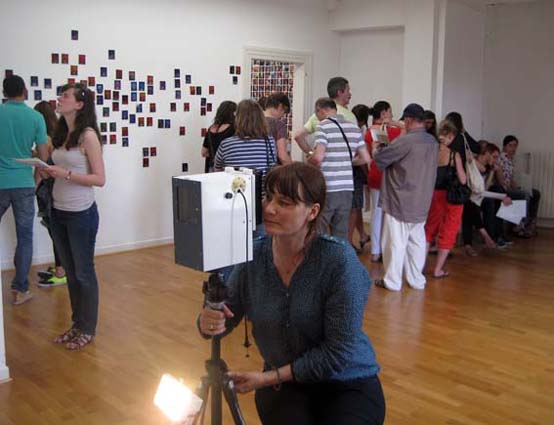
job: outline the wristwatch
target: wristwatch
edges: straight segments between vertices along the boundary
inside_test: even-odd
[[[65,180],[68,180],[68,182],[71,178],[72,171],[70,170],[68,170],[68,174],[65,176]]]

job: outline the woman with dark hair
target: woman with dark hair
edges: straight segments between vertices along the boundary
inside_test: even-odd
[[[255,390],[256,407],[262,423],[266,425],[290,423],[299,424],[382,424],[385,416],[385,405],[373,348],[362,328],[364,310],[370,286],[369,275],[347,243],[316,232],[317,220],[324,207],[326,195],[325,181],[321,171],[313,166],[297,162],[277,167],[268,174],[263,214],[268,235],[255,241],[253,261],[236,267],[228,282],[229,298],[222,312],[205,307],[198,318],[200,333],[206,337],[229,334],[246,316],[252,324],[255,341],[264,360],[263,371],[228,372],[238,392],[245,393]]]
[[[438,142],[437,127],[437,123],[436,116],[434,112],[430,110],[425,110],[423,115],[424,119],[425,127],[427,132],[435,137]]]
[[[368,174],[368,185],[370,190],[371,212],[370,224],[371,236],[371,262],[379,262],[381,258],[381,236],[383,212],[379,205],[379,198],[383,172],[378,169],[374,161],[371,161]],[[393,117],[391,105],[386,101],[377,101],[370,110],[373,120],[372,124],[368,129],[365,135],[365,140],[372,159],[374,154],[374,147],[379,144],[375,142],[376,132],[386,132],[389,142],[393,141],[404,132],[404,123],[393,121]]]
[[[482,151],[477,157],[476,164],[483,177],[485,184],[485,191],[477,197],[473,194],[471,202],[465,203],[462,220],[462,232],[464,244],[464,249],[466,254],[473,257],[478,255],[472,244],[474,227],[479,232],[487,248],[496,248],[496,244],[493,239],[495,233],[489,234],[486,228],[482,215],[481,207],[486,204],[486,200],[494,204],[495,200],[501,201],[506,205],[511,205],[511,199],[506,195],[502,193],[496,193],[489,190],[493,184],[497,160],[500,153],[498,147],[492,143],[481,140],[479,142],[482,146]]]
[[[42,203],[42,199],[40,199],[40,194],[41,190],[37,188],[37,197],[39,208],[39,214],[42,218],[41,222],[46,228],[52,240],[55,265],[47,268],[46,270],[38,272],[40,280],[37,286],[44,287],[52,287],[67,284],[67,278],[55,245],[51,229],[51,219],[48,213],[41,209],[46,203]],[[48,101],[41,101],[35,105],[34,109],[42,115],[45,121],[48,140],[47,141],[48,154],[50,158],[54,148],[52,141],[54,134],[58,119],[54,110]],[[51,179],[42,183],[45,185],[51,185]],[[47,192],[51,192],[51,188]]]
[[[443,278],[450,275],[444,269],[444,265],[451,249],[453,248],[460,225],[464,206],[448,202],[447,193],[450,175],[454,175],[463,186],[468,182],[462,163],[460,154],[450,149],[450,146],[457,135],[457,129],[450,121],[444,120],[440,125],[438,135],[440,141],[435,188],[425,227],[428,252],[431,242],[437,238],[438,254],[433,274],[433,278]]]
[[[53,188],[52,231],[62,264],[66,271],[72,311],[72,326],[53,341],[62,344],[69,350],[80,349],[92,342],[95,334],[98,316],[98,284],[94,266],[94,251],[99,222],[98,212],[94,196],[94,186],[102,187],[105,183],[105,173],[99,132],[97,123],[93,92],[79,84],[63,86],[59,97],[57,111],[61,116],[53,138],[54,150],[52,154],[53,165],[44,170],[56,180]]]
[[[497,180],[505,191],[512,199],[519,200],[525,200],[527,205],[527,215],[518,226],[514,228],[515,233],[518,237],[529,238],[536,234],[536,223],[541,194],[537,189],[531,188],[530,192],[521,188],[514,179],[514,171],[515,165],[514,161],[516,152],[520,141],[513,135],[507,135],[503,140],[503,150],[498,159],[499,168],[496,174]]]
[[[234,127],[235,115],[237,104],[232,101],[224,101],[219,106],[216,113],[213,124],[209,127],[203,142],[201,154],[205,158],[205,173],[214,171],[214,159],[220,144],[225,139],[234,135]]]
[[[464,168],[466,163],[466,156],[465,141],[467,141],[469,148],[473,154],[478,155],[481,150],[480,144],[472,137],[469,134],[464,127],[463,120],[461,114],[457,112],[451,112],[446,115],[445,120],[450,121],[456,129],[458,133],[456,137],[450,146],[450,149],[460,154]]]
[[[52,153],[53,150],[52,139],[58,120],[55,112],[49,102],[45,101],[41,101],[35,105],[34,109],[43,115],[46,125],[46,129],[49,141],[49,153]]]
[[[364,206],[364,187],[367,183],[367,177],[368,169],[367,164],[359,166],[353,166],[353,174],[354,190],[352,202],[352,207],[348,227],[348,239],[351,244],[358,253],[362,252],[364,246],[369,242],[370,238],[366,232],[363,220],[362,210]],[[358,126],[364,136],[367,133],[368,121],[371,110],[367,105],[360,104],[352,107],[352,112],[356,117]],[[359,235],[359,248],[354,245],[353,240],[353,236],[354,230],[357,230]]]

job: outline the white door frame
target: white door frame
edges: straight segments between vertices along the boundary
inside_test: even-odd
[[[243,67],[245,74],[246,82],[243,86],[243,98],[250,98],[251,76],[251,69],[252,59],[261,59],[294,63],[296,66],[294,77],[293,90],[293,108],[295,112],[293,116],[293,133],[300,128],[301,128],[313,111],[313,106],[311,103],[312,69],[313,56],[311,52],[276,49],[251,46],[244,47],[244,58]],[[301,152],[297,145],[293,141],[292,146],[292,155],[294,160],[301,160],[302,156]]]

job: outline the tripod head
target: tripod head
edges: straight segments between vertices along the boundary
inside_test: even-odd
[[[207,281],[204,281],[203,286],[203,292],[205,296],[206,305],[215,310],[223,310],[223,305],[225,301],[227,296],[227,292],[226,287],[223,282],[223,274],[219,272],[211,273]]]

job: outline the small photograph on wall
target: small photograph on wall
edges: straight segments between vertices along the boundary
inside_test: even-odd
[[[52,53],[51,56],[51,63],[54,64],[59,64],[60,60],[60,55],[57,53]]]
[[[71,40],[74,40],[75,41],[79,39],[79,34],[78,30],[71,30]]]
[[[45,78],[44,81],[44,88],[47,89],[51,89],[52,87],[52,79],[48,78]]]
[[[108,50],[108,59],[111,60],[115,60],[115,56],[116,56],[115,50]]]

